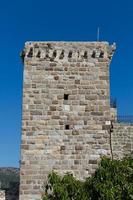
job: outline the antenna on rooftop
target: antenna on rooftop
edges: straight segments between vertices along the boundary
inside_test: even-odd
[[[98,26],[97,33],[97,41],[99,41],[100,35],[100,28]]]

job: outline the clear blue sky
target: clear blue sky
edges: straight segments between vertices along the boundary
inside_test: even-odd
[[[28,0],[5,0],[0,2],[0,166],[19,166],[19,156],[21,128],[22,81],[23,67],[19,56],[20,52],[23,48],[25,41],[40,40],[45,41],[43,40],[92,41],[96,40],[97,27],[100,27],[100,40],[108,41],[111,43],[116,42],[117,46],[117,50],[113,58],[111,66],[111,95],[117,98],[118,104],[118,114],[129,114],[133,115],[133,0],[73,0]]]

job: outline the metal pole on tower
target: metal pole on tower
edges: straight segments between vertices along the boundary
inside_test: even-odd
[[[100,28],[98,26],[97,33],[97,41],[99,41],[100,35]]]

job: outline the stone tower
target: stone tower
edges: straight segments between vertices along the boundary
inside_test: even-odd
[[[40,200],[42,188],[44,182],[48,174],[51,170],[55,170],[62,174],[66,172],[71,172],[79,179],[83,179],[91,174],[95,171],[100,156],[105,155],[110,155],[109,137],[108,128],[110,120],[110,102],[109,79],[109,65],[115,48],[114,44],[110,46],[107,42],[26,42],[24,52],[23,50],[24,62],[24,74],[23,97],[23,109],[22,132],[21,155],[21,171],[20,194],[20,200]]]

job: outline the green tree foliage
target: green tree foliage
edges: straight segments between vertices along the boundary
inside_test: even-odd
[[[133,200],[133,159],[130,157],[126,157],[121,160],[111,160],[108,158],[104,157],[101,161],[98,168],[93,176],[88,178],[83,182],[75,179],[72,175],[68,173],[62,177],[57,174],[58,173],[52,172],[48,177],[48,182],[44,187],[44,193],[45,193],[42,198],[44,200]]]

